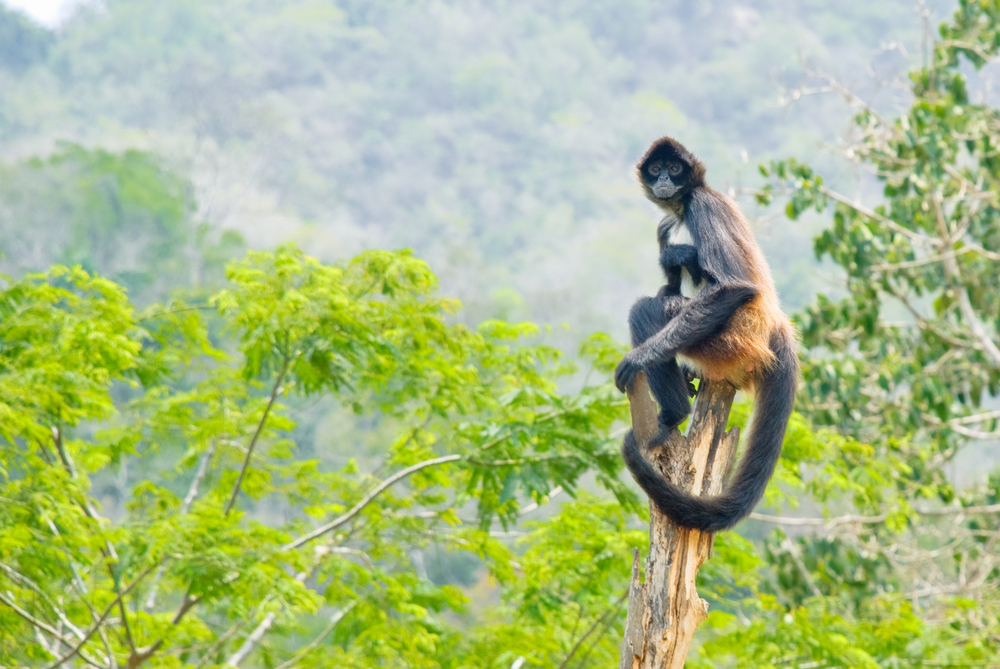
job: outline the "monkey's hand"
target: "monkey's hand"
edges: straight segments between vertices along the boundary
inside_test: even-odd
[[[688,393],[690,397],[695,397],[697,394],[697,389],[693,382],[698,376],[694,370],[686,365],[681,365],[681,369],[688,388]]]
[[[678,277],[677,281],[668,280],[668,283],[660,288],[656,295],[657,298],[675,297],[680,296],[680,291],[681,287],[679,277]]]
[[[634,349],[626,354],[615,370],[615,384],[621,393],[625,393],[632,383],[639,372],[643,370],[643,366],[638,361],[637,349]]]

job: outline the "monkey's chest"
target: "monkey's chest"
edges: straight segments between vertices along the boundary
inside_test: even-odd
[[[703,280],[699,283],[695,284],[693,279],[687,268],[683,268],[681,274],[681,282],[680,291],[682,296],[690,298],[696,296],[705,287],[705,281]]]
[[[699,293],[705,286],[705,282],[702,276],[701,282],[695,283],[687,266],[683,266],[681,270],[681,282],[680,291],[682,296],[689,297],[693,297]],[[673,245],[695,245],[693,238],[687,225],[682,222],[677,222],[671,229],[669,235],[669,243]]]

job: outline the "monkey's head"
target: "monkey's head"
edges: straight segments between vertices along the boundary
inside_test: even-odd
[[[647,198],[665,210],[674,211],[684,203],[686,197],[694,189],[704,185],[705,167],[682,144],[669,137],[662,137],[654,142],[637,165],[637,173]]]

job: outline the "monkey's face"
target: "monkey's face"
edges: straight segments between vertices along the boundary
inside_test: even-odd
[[[653,194],[658,198],[665,200],[672,200],[681,195],[686,184],[687,166],[678,160],[672,160],[666,158],[650,161],[644,168],[644,180]]]
[[[685,196],[704,184],[705,167],[682,145],[670,137],[663,137],[653,143],[637,166],[637,172],[644,190],[648,198],[666,211],[676,213],[683,208]]]

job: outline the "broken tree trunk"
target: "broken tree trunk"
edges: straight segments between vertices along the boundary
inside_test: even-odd
[[[620,669],[682,669],[694,632],[707,615],[708,604],[697,595],[695,584],[698,569],[711,555],[714,534],[676,526],[650,502],[650,544],[644,584],[640,582],[638,549],[633,559],[631,588],[625,633],[621,652]],[[719,493],[732,465],[738,441],[738,427],[726,432],[726,423],[736,390],[726,381],[701,382],[686,437],[674,429],[666,443],[648,450],[648,444],[658,434],[657,407],[651,396],[645,374],[640,372],[628,393],[634,434],[643,452],[658,470],[671,482],[699,495],[715,495]]]

